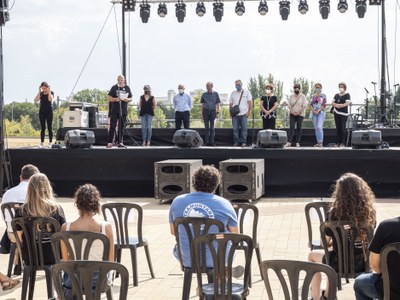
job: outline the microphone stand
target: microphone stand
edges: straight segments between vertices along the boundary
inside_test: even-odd
[[[252,105],[252,148],[256,147],[255,146],[255,141],[254,143],[255,135],[255,130],[254,126],[255,128],[254,113],[254,100],[253,98]]]
[[[374,127],[376,127],[377,119],[377,100],[376,85],[378,83],[372,82],[371,83],[373,84],[374,88],[374,102],[375,106],[374,115]]]
[[[369,103],[368,98],[369,92],[364,86],[365,92],[366,90],[365,106],[365,119],[367,122],[368,118],[368,111]]]

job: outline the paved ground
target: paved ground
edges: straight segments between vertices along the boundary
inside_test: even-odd
[[[138,249],[139,287],[132,287],[132,277],[130,277],[130,285],[128,293],[128,299],[180,299],[183,281],[182,273],[178,263],[172,255],[172,249],[175,239],[169,234],[168,217],[169,204],[160,205],[151,198],[133,199],[120,199],[103,199],[107,201],[123,201],[139,203],[144,207],[144,235],[149,241],[153,265],[156,275],[156,279],[151,279],[143,249]],[[304,205],[313,199],[300,199],[296,198],[284,199],[270,199],[264,198],[257,203],[260,213],[259,227],[258,234],[263,260],[270,259],[283,259],[306,260],[309,250],[307,246],[307,228],[304,213]],[[378,221],[400,215],[400,202],[396,199],[379,199],[377,203]],[[255,256],[253,262],[253,284],[248,299],[267,299],[264,283],[260,279],[260,275],[256,265]],[[45,286],[44,273],[39,272],[36,283],[34,300],[47,299]],[[76,216],[76,210],[71,199],[61,198],[57,200],[62,204],[66,213],[67,220],[74,220]],[[351,279],[350,284],[343,284],[343,290],[338,292],[338,299],[354,299]],[[0,292],[0,300],[20,299],[21,286],[10,293]],[[0,271],[5,273],[7,269],[8,255],[0,255]],[[124,265],[131,271],[130,256],[128,252],[123,252],[122,260]],[[196,280],[193,276],[191,299],[196,299]],[[0,221],[0,232],[4,232],[4,223]],[[283,299],[282,295],[277,291],[278,299]],[[247,223],[250,229],[250,218]],[[275,281],[274,285],[277,290],[277,285]],[[116,285],[120,285],[117,280]]]

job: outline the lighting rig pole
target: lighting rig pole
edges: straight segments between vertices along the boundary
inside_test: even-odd
[[[382,22],[381,27],[382,33],[381,50],[382,54],[381,59],[381,94],[380,98],[381,112],[381,116],[380,120],[383,125],[388,125],[388,120],[386,114],[386,103],[387,98],[386,83],[386,51],[387,47],[386,38],[386,26],[385,5],[385,1],[383,0],[381,2],[381,11],[382,17],[381,15]]]

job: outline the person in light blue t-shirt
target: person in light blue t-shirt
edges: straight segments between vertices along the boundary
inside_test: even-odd
[[[223,223],[225,227],[225,233],[238,233],[238,223],[237,216],[230,202],[227,200],[214,194],[220,183],[220,175],[218,170],[212,166],[203,166],[193,174],[192,182],[195,192],[178,196],[173,201],[170,208],[169,219],[171,234],[175,235],[173,223],[176,218],[183,217],[197,217],[217,219]],[[179,231],[183,263],[184,267],[191,267],[190,254],[190,246],[186,232],[183,229]],[[212,260],[209,252],[207,255],[207,266],[212,268]],[[174,255],[179,261],[179,256],[177,252],[177,248],[175,245],[174,251]],[[218,233],[218,230],[211,227],[208,233]]]

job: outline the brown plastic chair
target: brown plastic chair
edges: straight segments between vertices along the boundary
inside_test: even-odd
[[[121,284],[119,294],[119,300],[126,300],[127,296],[129,276],[128,270],[123,265],[114,262],[98,261],[68,261],[66,262],[61,262],[54,265],[52,269],[52,276],[55,288],[57,292],[59,299],[63,300],[67,299],[64,293],[61,276],[63,271],[67,274],[71,280],[72,286],[72,296],[75,296],[77,300],[83,300],[85,295],[85,300],[100,300],[104,288],[107,284],[108,276],[107,276],[110,271],[115,271],[119,273],[121,278]],[[95,280],[93,276],[96,271],[98,276]]]
[[[394,255],[392,254],[397,253],[397,258],[400,262],[400,242],[396,243],[394,243],[386,245],[381,251],[380,256],[380,267],[382,274],[383,281],[384,295],[384,300],[389,300],[394,299],[391,295],[391,290],[390,277],[393,276],[398,276],[398,270],[391,270],[391,272],[389,272],[388,264],[388,258],[389,254]],[[390,269],[394,268],[393,267],[392,265]]]
[[[329,291],[327,297],[328,300],[335,300],[337,291],[337,276],[335,271],[330,266],[316,263],[300,261],[284,260],[268,260],[262,262],[260,267],[268,295],[269,300],[273,300],[274,299],[270,282],[269,270],[273,270],[277,276],[279,280],[286,300],[299,299],[299,292],[300,274],[305,271],[305,276],[303,280],[303,284],[301,288],[301,300],[307,300],[308,298],[310,284],[314,274],[321,272],[326,274],[329,285]],[[289,283],[288,285],[287,279]]]
[[[6,221],[6,215],[8,214],[11,218],[11,220],[14,219],[16,210],[20,208],[23,204],[24,203],[16,202],[10,202],[8,203],[4,203],[1,205],[1,209],[4,221],[5,219]],[[16,247],[17,249],[16,243],[14,243],[10,241],[10,251],[8,267],[7,276],[11,278],[12,269],[15,255]],[[18,268],[20,271],[21,267],[21,260],[20,258],[18,265],[16,265],[14,270],[15,272]],[[7,228],[8,230],[8,224],[6,224]]]
[[[239,234],[227,234],[222,233],[218,234],[211,234],[197,237],[193,242],[192,246],[195,259],[195,264],[197,276],[199,299],[210,299],[210,298],[222,300],[241,299],[246,299],[249,294],[249,276],[251,261],[253,250],[253,242],[250,236]],[[214,277],[216,280],[212,283],[202,284],[202,273],[200,267],[200,261],[201,253],[203,247],[207,247],[210,251],[213,263]],[[247,251],[245,251],[245,261],[243,283],[236,282],[232,283],[232,266],[233,260],[237,251],[243,251],[242,244],[247,243]]]
[[[317,213],[319,220],[319,225],[324,222],[325,222],[327,218],[327,214],[332,203],[333,202],[325,201],[314,201],[316,202],[311,202],[306,204],[305,209],[305,215],[307,223],[308,233],[308,245],[311,250],[316,249],[322,249],[321,241],[320,238],[320,234],[318,234],[318,239],[314,240],[313,239],[313,234],[311,216],[311,212],[314,211]]]
[[[150,252],[147,239],[143,238],[142,232],[143,210],[140,205],[129,203],[107,203],[102,205],[102,211],[104,219],[107,220],[107,210],[113,219],[116,231],[116,240],[114,241],[115,257],[117,262],[121,262],[121,257],[122,249],[130,249],[132,265],[134,286],[138,286],[137,254],[136,248],[140,247],[144,247],[147,260],[150,272],[152,278],[155,278],[151,261]],[[128,230],[128,219],[131,211],[136,211],[137,218],[136,237],[131,237]]]
[[[16,237],[17,246],[24,260],[23,277],[21,300],[25,300],[26,298],[28,286],[29,284],[29,300],[33,299],[34,290],[36,278],[36,273],[39,269],[45,271],[47,287],[48,298],[53,298],[53,290],[51,274],[51,265],[45,265],[45,258],[43,254],[43,243],[50,243],[50,239],[51,235],[60,230],[60,225],[58,221],[49,217],[23,217],[13,219],[11,223],[14,232],[22,231],[24,243],[20,240],[18,234],[15,235]],[[51,261],[53,258],[46,257],[47,261]]]
[[[215,233],[220,232],[224,232],[225,228],[224,224],[219,220],[207,218],[183,217],[181,218],[176,218],[173,223],[176,240],[177,250],[181,266],[181,269],[184,273],[184,280],[183,285],[182,300],[186,300],[189,299],[192,279],[192,275],[196,270],[194,263],[194,256],[192,248],[182,250],[185,251],[189,251],[191,262],[191,266],[184,266],[183,264],[182,251],[179,233],[183,231],[188,237],[189,245],[191,245],[194,239],[200,236],[208,234],[212,229]],[[212,268],[207,268],[206,263],[206,252],[204,247],[201,256],[201,266],[200,266],[202,273],[207,273],[209,283],[213,282]]]

